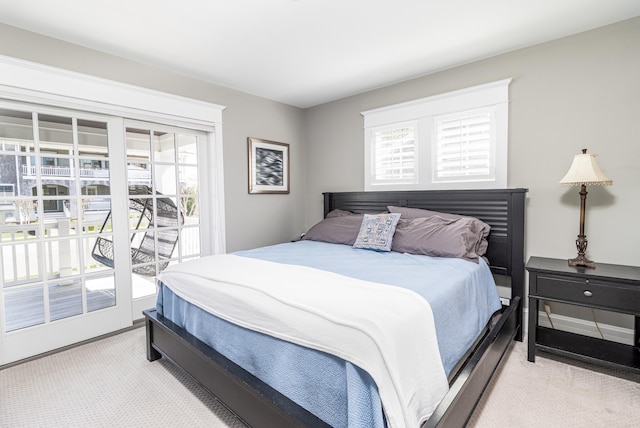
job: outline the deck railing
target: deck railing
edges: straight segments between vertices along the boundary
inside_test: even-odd
[[[40,166],[40,176],[51,177],[75,178],[74,168],[57,166]],[[79,177],[83,178],[102,179],[109,179],[109,169],[91,168],[79,168]],[[23,177],[35,177],[37,172],[37,167],[33,165],[21,165]]]
[[[2,277],[0,282],[6,287],[28,284],[46,275],[51,279],[75,274],[79,272],[79,239],[83,240],[84,273],[108,269],[104,265],[94,260],[91,254],[95,240],[99,235],[104,219],[85,221],[80,224],[67,218],[45,220],[44,229],[41,231],[39,223],[6,225],[0,227],[1,240],[0,255]],[[194,227],[184,227],[180,229],[179,248],[183,257],[189,258],[200,256],[199,228],[194,220]],[[41,253],[45,258],[45,263],[41,266],[38,261]],[[178,257],[178,247],[177,246],[172,257]],[[40,233],[44,233],[44,239],[40,240]],[[44,268],[45,272],[40,271]]]

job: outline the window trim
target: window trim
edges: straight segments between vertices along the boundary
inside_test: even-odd
[[[224,106],[96,77],[14,58],[0,55],[0,93],[3,99],[54,106],[70,109],[124,117],[145,121],[156,121],[160,120],[169,125],[195,128],[204,131],[212,131],[214,126],[222,124],[222,113]]]
[[[508,88],[512,78],[501,80],[419,99],[361,112],[364,118],[365,170],[365,191],[380,190],[448,189],[497,188],[507,188],[508,113]],[[432,140],[435,133],[434,127],[435,117],[480,109],[494,107],[495,133],[495,164],[495,179],[491,180],[434,182],[433,177],[433,149]],[[406,123],[413,121],[418,122],[416,154],[418,182],[411,184],[396,183],[392,184],[375,184],[372,178],[373,153],[371,149],[373,130]]]

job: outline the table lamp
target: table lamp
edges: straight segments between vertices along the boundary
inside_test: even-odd
[[[587,149],[582,149],[582,154],[575,155],[573,161],[569,170],[559,183],[565,185],[581,185],[580,197],[581,201],[580,208],[580,225],[579,234],[576,241],[576,245],[578,252],[578,257],[568,260],[569,266],[581,266],[589,268],[596,268],[595,262],[589,260],[584,256],[587,248],[587,240],[584,231],[586,198],[587,194],[586,185],[612,185],[612,180],[607,177],[600,168],[596,161],[597,154],[591,153],[587,153]]]

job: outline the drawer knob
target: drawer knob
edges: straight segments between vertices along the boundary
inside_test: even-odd
[[[583,296],[590,297],[594,294],[591,291],[587,290],[585,290],[583,294],[585,295]]]

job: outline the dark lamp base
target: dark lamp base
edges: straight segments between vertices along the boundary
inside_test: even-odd
[[[595,269],[597,267],[596,266],[595,262],[589,260],[583,256],[581,255],[577,255],[579,256],[573,259],[568,259],[568,265],[576,267],[577,266],[581,266],[583,267]]]

